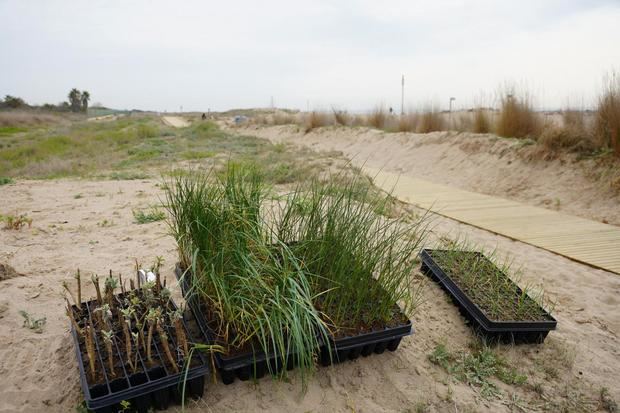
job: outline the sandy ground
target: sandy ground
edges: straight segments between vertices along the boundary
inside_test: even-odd
[[[177,116],[162,116],[162,121],[166,124],[170,126],[180,128],[189,126],[190,124],[188,121],[181,117]]]
[[[320,368],[310,381],[307,393],[302,396],[299,378],[294,372],[288,381],[276,381],[266,378],[257,382],[237,382],[229,386],[210,382],[202,400],[190,403],[189,411],[230,412],[234,411],[391,412],[414,411],[422,405],[432,412],[478,411],[487,412],[509,411],[523,405],[532,410],[559,411],[562,402],[573,412],[581,405],[585,411],[597,410],[599,389],[607,386],[616,400],[620,400],[617,374],[620,370],[620,316],[617,310],[620,299],[620,277],[573,262],[543,250],[463,225],[445,218],[435,217],[435,236],[462,234],[475,241],[510,253],[524,265],[524,281],[543,285],[557,303],[555,314],[559,323],[558,330],[551,333],[544,345],[502,346],[497,350],[529,376],[526,386],[507,386],[497,382],[504,394],[499,399],[483,400],[476,389],[458,382],[428,360],[428,355],[438,343],[444,343],[452,350],[464,348],[475,339],[456,309],[437,286],[416,275],[425,286],[424,301],[414,319],[415,334],[403,340],[399,351],[360,359],[330,368]],[[165,258],[164,274],[171,282],[176,255],[174,242],[163,222],[140,225],[133,222],[132,209],[157,204],[161,191],[155,180],[133,181],[105,181],[62,180],[58,181],[22,181],[0,187],[0,213],[27,213],[33,220],[32,227],[19,230],[0,230],[0,264],[9,264],[20,274],[0,282],[0,412],[72,411],[82,398],[76,360],[63,307],[61,281],[72,282],[72,275],[78,266],[84,273],[105,273],[110,269],[130,275],[135,258],[143,262],[151,262],[157,254]],[[42,334],[23,327],[19,309],[48,319]],[[84,291],[84,297],[92,296],[94,292],[91,286]]]
[[[486,135],[450,132],[438,132],[427,134],[401,133],[387,133],[372,129],[335,127],[319,128],[305,134],[299,126],[243,127],[245,133],[269,139],[274,142],[289,142],[310,147],[316,150],[331,150],[340,151],[357,165],[365,164],[371,167],[424,179],[475,192],[494,195],[620,226],[620,194],[609,190],[608,179],[609,170],[598,169],[594,160],[576,162],[573,156],[563,156],[551,161],[528,159],[534,156],[535,147],[523,147],[523,140],[497,138],[492,135]]]
[[[104,121],[113,121],[124,115],[110,114],[108,115],[106,115],[88,118],[87,121],[91,122]]]

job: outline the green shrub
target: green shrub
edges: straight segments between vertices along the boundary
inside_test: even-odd
[[[134,210],[132,211],[136,224],[143,224],[155,222],[160,221],[166,218],[165,212],[155,207],[147,211],[145,210]]]
[[[145,124],[140,124],[137,128],[137,134],[138,138],[144,139],[147,138],[152,138],[159,135],[159,132],[157,128],[151,125]]]

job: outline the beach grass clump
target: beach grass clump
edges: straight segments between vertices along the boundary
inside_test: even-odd
[[[419,121],[417,126],[418,130],[417,129],[418,133],[428,133],[432,132],[445,130],[446,128],[445,122],[439,109],[434,105],[429,105],[419,116]]]
[[[485,109],[481,108],[476,108],[473,113],[472,130],[473,133],[491,133],[491,124],[488,113]]]
[[[367,117],[366,121],[367,121],[368,126],[378,129],[384,129],[387,121],[388,117],[387,113],[385,109],[382,105],[379,105],[374,108]]]
[[[401,114],[398,120],[398,132],[415,132],[417,127],[418,121],[419,121],[417,113],[411,113],[409,114]]]
[[[304,377],[315,365],[317,350],[331,337],[361,333],[405,324],[418,303],[420,290],[411,276],[417,264],[416,255],[426,232],[426,217],[411,221],[381,214],[392,209],[394,201],[390,196],[378,193],[365,177],[334,176],[310,179],[282,197],[274,198],[265,187],[263,174],[253,165],[230,162],[225,173],[192,171],[173,175],[164,186],[170,226],[178,245],[180,262],[188,288],[186,294],[195,295],[218,344],[225,348],[228,355],[262,351],[276,356],[279,366],[286,366],[292,354]]]
[[[257,170],[246,165],[230,164],[226,174],[195,172],[174,175],[165,185],[166,197],[165,205],[170,215],[170,227],[178,244],[181,266],[188,270],[184,276],[189,277],[190,294],[196,294],[210,326],[228,354],[259,350],[276,355],[278,367],[287,367],[287,355],[295,354],[295,360],[303,375],[314,368],[315,353],[327,335],[327,329],[314,305],[310,282],[301,263],[288,246],[273,239],[273,230],[263,217],[262,210],[267,194],[261,175]]]
[[[295,115],[291,113],[283,111],[276,111],[273,115],[271,119],[271,124],[276,125],[284,125],[295,124],[297,120]]]
[[[315,305],[329,323],[336,336],[367,331],[388,326],[401,325],[416,307],[420,291],[414,283],[411,275],[416,265],[415,257],[426,232],[425,220],[421,219],[409,224],[402,219],[389,219],[376,213],[392,201],[388,196],[379,197],[372,190],[371,186],[359,185],[357,177],[346,180],[338,176],[323,180],[315,179],[291,192],[278,213],[277,238],[290,246],[303,265],[311,280]]]
[[[307,116],[305,120],[305,132],[308,133],[314,129],[322,127],[329,126],[333,124],[333,122],[329,114],[323,112],[315,111],[311,111]]]
[[[463,291],[491,320],[500,321],[541,321],[548,320],[548,315],[553,305],[541,288],[523,282],[519,282],[520,286],[510,278],[509,274],[518,281],[520,277],[520,271],[512,268],[512,264],[509,260],[500,258],[496,251],[484,253],[478,248],[465,241],[456,241],[450,242],[449,249],[433,250],[431,254],[432,258]]]
[[[506,87],[500,94],[500,112],[497,120],[496,131],[497,135],[502,137],[525,138],[529,137],[534,138],[538,136],[543,126],[534,109],[531,95],[525,91],[519,93],[514,87]]]
[[[344,126],[348,126],[350,125],[352,120],[349,114],[345,110],[341,110],[334,108],[332,108],[332,110],[334,118],[336,125]]]
[[[546,151],[545,155],[549,157],[561,150],[565,150],[573,152],[590,153],[594,152],[596,148],[595,140],[592,133],[588,129],[586,125],[586,121],[583,110],[566,109],[561,112],[562,120],[561,125],[547,124],[538,137],[538,142]]]
[[[620,77],[617,73],[613,72],[605,78],[602,92],[598,99],[596,111],[595,128],[595,133],[600,145],[613,150],[615,155],[620,157]]]

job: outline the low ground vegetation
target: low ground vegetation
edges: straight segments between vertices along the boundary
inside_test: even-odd
[[[19,230],[26,226],[31,227],[32,225],[32,219],[25,214],[10,214],[4,215],[0,214],[0,222],[4,222],[4,229],[9,230]]]
[[[156,207],[153,207],[148,210],[139,209],[133,211],[133,215],[136,223],[139,224],[143,224],[160,221],[164,220],[166,217],[165,212]]]
[[[488,398],[499,396],[502,392],[492,379],[496,379],[507,384],[520,386],[526,383],[528,377],[496,352],[485,345],[478,345],[470,351],[450,352],[444,344],[438,344],[428,358],[433,363],[440,366],[453,378],[480,390],[481,397]]]
[[[162,170],[188,164],[195,165],[204,164],[213,165],[222,164],[230,159],[236,162],[257,164],[264,170],[268,181],[275,184],[285,184],[312,177],[325,166],[334,162],[332,153],[319,154],[309,151],[288,151],[284,145],[274,145],[265,140],[223,132],[212,122],[197,123],[187,128],[174,128],[163,125],[159,118],[150,116],[128,116],[104,122],[92,122],[80,121],[67,124],[49,125],[45,128],[34,126],[0,128],[0,183],[4,185],[18,178],[37,178],[50,179],[64,177],[88,177],[118,180],[144,179],[158,175]]]

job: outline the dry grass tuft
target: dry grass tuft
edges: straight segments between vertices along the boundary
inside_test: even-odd
[[[504,137],[524,138],[538,136],[542,128],[542,123],[533,109],[532,100],[530,96],[527,92],[517,95],[514,89],[507,89],[501,93],[500,102],[501,109],[497,123],[497,135]]]
[[[377,106],[369,115],[367,119],[368,125],[377,129],[384,129],[386,124],[387,118],[387,114],[383,106]]]
[[[566,149],[572,151],[581,152],[592,151],[594,148],[593,142],[588,137],[583,129],[567,126],[561,127],[551,126],[545,128],[538,139],[539,143],[548,150],[555,151],[562,149]]]
[[[346,111],[333,108],[333,110],[332,108],[333,114],[336,124],[343,126],[347,126],[351,124],[351,118]]]
[[[418,121],[418,116],[414,113],[399,116],[398,129],[399,132],[415,132],[417,127]]]
[[[265,115],[258,115],[251,118],[250,119],[250,123],[258,125],[269,125],[269,118]]]
[[[271,121],[271,125],[282,125],[295,124],[297,120],[295,116],[292,114],[286,112],[282,112],[278,111],[273,114]]]
[[[592,134],[587,128],[583,111],[570,109],[562,110],[562,125],[546,124],[538,138],[538,142],[542,147],[551,152],[556,152],[563,149],[574,152],[591,152],[595,150],[597,146],[592,138]]]
[[[321,112],[313,111],[307,116],[305,124],[305,132],[307,133],[318,127],[322,127],[331,125],[333,123],[328,114]]]
[[[446,129],[445,121],[441,114],[435,107],[432,106],[419,115],[419,120],[417,132],[421,133],[427,133],[444,130]]]
[[[481,108],[474,109],[472,127],[472,132],[477,133],[491,133],[491,123],[488,114],[486,110]]]
[[[597,108],[594,132],[599,144],[608,148],[613,149],[615,155],[620,157],[620,77],[614,72],[605,78],[603,90],[602,94],[599,98]]]
[[[368,126],[368,120],[366,116],[367,115],[362,115],[356,114],[358,115],[352,115],[351,118],[351,126],[355,127],[359,127]]]
[[[580,110],[570,109],[566,109],[562,111],[562,123],[563,127],[584,132],[585,134],[586,128],[585,115],[584,111]]]

